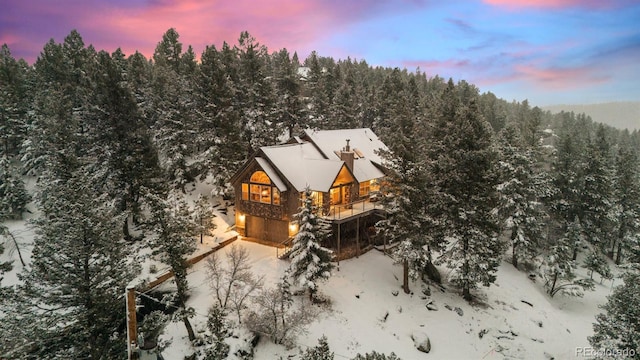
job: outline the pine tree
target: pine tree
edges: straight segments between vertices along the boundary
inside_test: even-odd
[[[18,154],[20,145],[26,136],[27,114],[30,103],[29,79],[31,71],[27,64],[22,60],[16,61],[12,56],[8,46],[5,43],[0,49],[0,155],[11,157]]]
[[[210,342],[210,346],[205,349],[205,353],[204,360],[214,360],[226,358],[229,352],[230,346],[224,341],[229,335],[229,325],[226,319],[226,314],[224,310],[218,306],[215,305],[210,308],[207,319],[207,329],[210,333],[210,337],[207,342]]]
[[[301,353],[301,360],[334,360],[334,353],[330,351],[326,336],[323,335],[322,337],[318,339],[318,345],[312,348],[308,348],[304,353]]]
[[[222,48],[219,52],[214,46],[208,46],[202,54],[196,85],[197,106],[199,110],[198,129],[195,138],[198,149],[194,159],[194,164],[201,179],[212,176],[212,182],[217,192],[222,193],[225,189],[228,180],[244,159],[246,154],[237,150],[243,148],[241,116],[239,107],[236,101],[238,89],[237,58],[236,51],[224,43]]]
[[[99,52],[98,57],[98,65],[100,69],[95,76],[95,87],[91,123],[95,139],[92,150],[96,163],[97,182],[116,202],[117,208],[126,214],[123,226],[124,237],[129,239],[129,217],[135,221],[141,214],[142,188],[154,188],[161,175],[156,150],[152,143],[148,128],[141,116],[134,97],[125,80],[127,75],[127,64],[122,53],[116,50],[112,58],[107,52]]]
[[[151,106],[149,115],[153,117],[156,144],[160,153],[161,167],[165,169],[166,173],[174,188],[185,191],[184,187],[195,178],[187,158],[192,155],[194,151],[195,124],[194,103],[194,86],[193,79],[195,66],[192,52],[182,53],[182,45],[179,41],[179,35],[175,29],[171,28],[163,35],[163,39],[157,45],[153,57],[155,64],[152,68],[152,89],[148,100]]]
[[[557,190],[551,200],[551,208],[557,221],[564,225],[562,232],[567,232],[566,225],[574,221],[577,216],[580,220],[583,218],[581,196],[584,186],[584,175],[586,146],[581,132],[588,131],[587,127],[581,128],[584,124],[574,118],[573,114],[564,113],[561,125],[558,131],[558,136],[555,154],[552,163],[553,185]],[[573,248],[573,261],[577,256],[577,248]]]
[[[599,250],[594,250],[589,253],[586,257],[583,266],[589,270],[590,279],[593,279],[593,272],[597,273],[601,275],[601,284],[604,279],[611,279],[613,276],[610,268],[603,254]]]
[[[599,125],[596,135],[596,139],[588,145],[588,156],[584,176],[584,187],[581,193],[582,215],[582,221],[588,241],[599,247],[602,251],[606,251],[606,247],[610,244],[610,236],[616,226],[614,212],[614,177],[613,160],[610,155],[610,146],[603,125]]]
[[[504,246],[497,238],[499,224],[496,214],[499,198],[496,190],[499,180],[495,174],[497,154],[492,141],[491,128],[482,117],[476,105],[477,89],[471,89],[465,84],[459,84],[464,89],[456,89],[451,79],[441,97],[441,105],[435,125],[432,130],[430,156],[433,160],[433,186],[438,190],[429,211],[440,227],[438,237],[449,240],[440,260],[453,270],[452,279],[462,290],[464,299],[472,300],[471,290],[479,284],[488,286],[496,280],[495,275]],[[470,99],[468,105],[461,102],[460,96]]]
[[[544,260],[544,266],[545,288],[551,297],[555,296],[558,292],[562,292],[564,295],[582,297],[584,290],[594,290],[593,280],[587,279],[576,279],[575,269],[576,264],[572,257],[573,250],[581,242],[582,234],[582,228],[578,219],[577,219],[567,226],[567,232],[551,246]]]
[[[616,287],[612,294],[607,297],[608,302],[600,307],[604,312],[596,316],[596,322],[593,324],[594,334],[588,338],[589,342],[596,350],[611,354],[610,358],[631,358],[636,359],[640,358],[638,351],[640,348],[640,305],[638,301],[640,298],[640,275],[636,272],[630,272],[623,275],[624,284]]]
[[[200,194],[197,199],[194,205],[194,213],[197,224],[200,237],[200,243],[204,242],[203,241],[203,236],[205,235],[209,236],[213,235],[212,231],[216,228],[216,225],[212,222],[215,215],[213,207],[211,205],[209,198]]]
[[[161,195],[153,194],[148,194],[149,213],[148,228],[155,233],[149,241],[149,246],[153,251],[153,255],[158,257],[161,262],[169,266],[174,275],[177,291],[177,302],[180,308],[176,317],[183,322],[187,331],[190,341],[194,341],[196,337],[189,320],[193,315],[193,309],[186,306],[189,290],[187,278],[187,271],[188,265],[186,257],[195,251],[196,245],[194,238],[197,234],[197,227],[191,212],[186,203],[173,194],[169,194],[166,198]]]
[[[291,262],[289,267],[291,270],[291,275],[299,285],[309,291],[310,300],[318,291],[318,281],[326,280],[330,277],[333,266],[331,263],[332,255],[331,251],[321,246],[321,230],[313,201],[311,195],[311,191],[307,188],[304,194],[303,203],[296,217],[299,223],[299,232],[295,235],[290,255]]]
[[[290,59],[287,49],[283,49],[273,54],[273,59],[275,83],[276,99],[274,110],[277,123],[282,125],[283,128],[287,130],[287,137],[293,137],[295,128],[303,124],[302,120],[304,108],[301,96],[301,84],[297,73],[298,65]]]
[[[512,126],[508,126],[500,132],[500,147],[501,159],[499,163],[502,183],[498,185],[498,190],[502,199],[500,213],[505,219],[505,227],[511,231],[510,237],[512,249],[512,263],[517,269],[519,260],[531,258],[537,254],[543,234],[543,227],[545,215],[540,199],[544,196],[546,184],[542,182],[536,181],[539,177],[536,172],[534,152],[523,145],[518,129]]]
[[[397,261],[403,265],[403,291],[409,293],[409,277],[416,278],[423,274],[424,270],[431,259],[430,252],[424,249],[430,242],[430,219],[426,213],[426,207],[429,202],[427,186],[429,179],[425,157],[425,144],[424,129],[420,128],[414,112],[417,100],[406,91],[398,69],[394,69],[385,81],[385,87],[387,102],[384,116],[376,124],[390,150],[382,152],[388,172],[388,181],[384,182],[383,192],[390,195],[381,200],[387,211],[387,217],[376,224],[384,238],[391,242],[400,242],[394,253]]]
[[[16,172],[6,155],[0,155],[0,220],[7,218],[22,218],[22,214],[27,210],[26,205],[30,202],[31,198],[25,188],[25,185],[20,176]]]
[[[90,112],[91,75],[94,71],[91,67],[95,62],[96,53],[92,47],[86,48],[80,34],[74,30],[67,36],[62,44],[57,44],[52,40],[46,44],[41,55],[34,65],[35,73],[35,87],[39,89],[34,95],[33,118],[27,129],[29,137],[23,144],[23,165],[28,172],[38,174],[47,171],[54,178],[62,179],[86,162],[91,143],[90,128],[87,123]]]
[[[625,132],[616,159],[616,170],[615,183],[617,228],[613,235],[609,251],[611,258],[616,252],[615,261],[616,264],[620,264],[623,258],[623,250],[633,250],[632,239],[640,236],[640,224],[637,220],[640,216],[640,159],[637,152],[632,149],[628,132]]]
[[[12,267],[12,265],[10,261],[0,261],[0,295],[4,294],[3,293],[3,291],[2,282],[4,273],[11,271]],[[4,236],[5,232],[8,232],[8,229],[1,222],[0,225],[0,234]],[[0,254],[1,256],[4,252],[4,243],[0,241]]]
[[[3,356],[46,359],[75,358],[95,359],[120,357],[125,350],[125,335],[123,331],[122,298],[125,288],[138,272],[127,256],[127,246],[120,236],[119,225],[121,221],[112,205],[105,196],[95,193],[91,179],[85,174],[78,172],[69,176],[64,182],[50,181],[43,192],[49,195],[40,199],[39,205],[43,215],[34,221],[36,236],[30,266],[20,276],[22,283],[8,308],[3,309],[3,338],[12,339],[8,344],[3,344]]]
[[[267,78],[266,63],[268,59],[268,49],[256,41],[248,32],[244,31],[240,35],[236,49],[238,56],[238,72],[239,76],[238,91],[239,109],[241,109],[243,130],[243,140],[249,154],[261,146],[275,144],[283,132],[282,124],[278,123],[274,113],[274,92],[271,84]]]

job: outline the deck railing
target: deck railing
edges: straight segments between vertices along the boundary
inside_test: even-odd
[[[382,209],[382,205],[378,202],[373,202],[368,199],[362,199],[347,204],[331,205],[327,211],[323,215],[324,219],[335,220],[339,220],[348,218],[366,212],[376,209]]]

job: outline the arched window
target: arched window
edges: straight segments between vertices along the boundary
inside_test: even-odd
[[[242,183],[242,200],[248,200],[267,204],[280,205],[280,193],[276,187],[271,186],[271,181],[267,174],[263,171],[258,170],[251,175],[249,183]]]
[[[271,184],[271,182],[267,174],[263,171],[255,171],[252,175],[250,179],[251,184],[252,183],[265,184]]]

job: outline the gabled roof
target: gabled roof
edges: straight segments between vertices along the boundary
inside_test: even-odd
[[[349,145],[355,154],[354,166],[353,173],[358,182],[384,177],[384,173],[379,168],[383,161],[378,152],[380,150],[387,150],[386,145],[379,140],[375,133],[370,128],[360,128],[358,129],[322,130],[305,130],[305,138],[309,139],[327,159],[336,160],[340,160],[340,150],[344,148],[349,140]]]
[[[347,138],[349,139],[351,148],[361,153],[363,157],[377,164],[382,164],[382,158],[376,152],[381,149],[386,150],[386,145],[379,140],[375,133],[370,128],[360,128],[356,129],[322,130],[305,130],[305,134],[308,139],[316,145],[326,158],[340,160],[340,156],[335,153],[345,147]]]
[[[293,186],[298,192],[302,192],[308,187],[312,190],[326,192],[328,191],[344,165],[345,162],[326,159],[311,143],[306,142],[299,144],[291,144],[263,147],[260,150],[268,159]]]
[[[255,161],[262,170],[266,172],[274,185],[281,191],[285,191],[292,186],[298,192],[304,191],[307,187],[315,191],[328,192],[340,174],[343,169],[358,182],[381,178],[384,174],[379,167],[382,161],[381,157],[377,153],[377,149],[388,149],[369,128],[361,129],[332,130],[324,131],[306,130],[303,136],[290,139],[288,143],[279,145],[261,147],[257,153],[232,177],[231,182],[235,181],[251,162]],[[340,151],[345,147],[347,138],[350,140],[350,146],[355,156],[353,169],[349,169],[340,157]]]

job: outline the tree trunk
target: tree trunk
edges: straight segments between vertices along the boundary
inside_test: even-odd
[[[620,265],[622,257],[621,255],[622,253],[622,242],[618,242],[618,246],[616,255],[615,262],[616,265]]]
[[[576,261],[577,257],[578,247],[577,245],[574,245],[573,250],[572,260],[575,261]]]
[[[129,231],[128,218],[130,217],[127,215],[124,220],[123,225],[123,236],[126,241],[131,241],[132,239],[132,237]]]
[[[512,249],[512,263],[513,265],[517,270],[518,266],[518,260],[516,251],[517,245],[515,244],[513,244]]]
[[[551,288],[549,292],[550,296],[552,297],[554,296],[554,292],[557,280],[558,275],[557,273],[553,275],[553,280]]]
[[[468,285],[464,285],[463,288],[463,293],[462,295],[464,300],[468,301],[468,302],[472,300],[472,298],[469,287]]]
[[[186,328],[188,335],[190,341],[193,342],[196,338],[194,331],[187,316],[183,316],[182,319]]]
[[[410,292],[409,285],[409,267],[408,260],[404,260],[403,263],[403,291],[407,294],[411,293]]]

